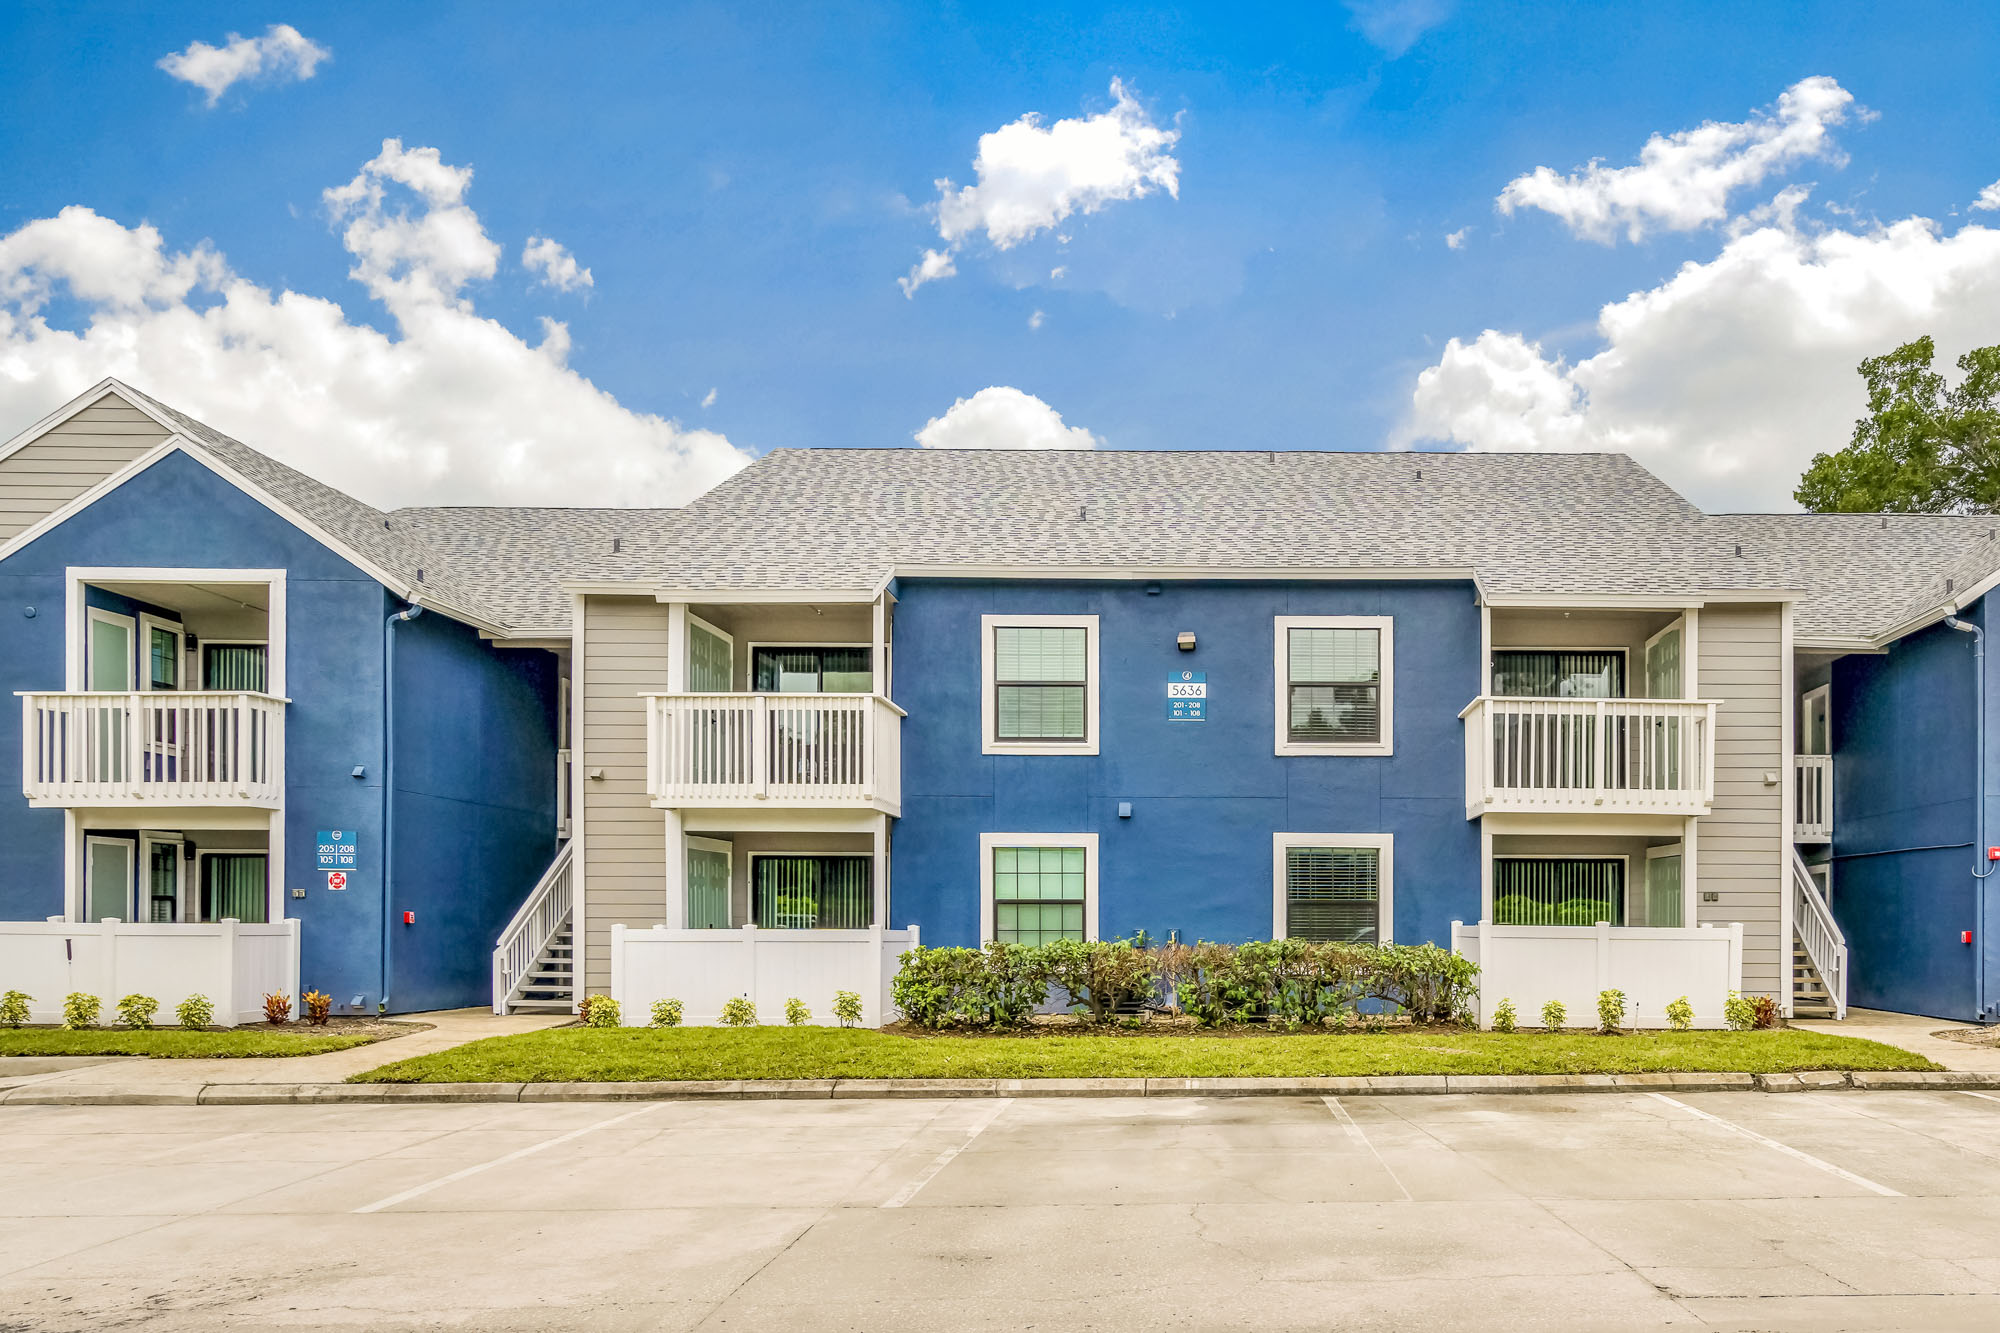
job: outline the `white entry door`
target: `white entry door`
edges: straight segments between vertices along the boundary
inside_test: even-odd
[[[136,846],[130,839],[94,836],[85,838],[85,901],[83,905],[83,920],[93,922],[109,919],[130,920],[133,895]]]
[[[688,837],[687,842],[687,909],[686,924],[689,929],[729,929],[731,921],[732,845],[725,841]]]

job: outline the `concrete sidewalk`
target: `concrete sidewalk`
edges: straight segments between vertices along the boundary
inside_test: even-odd
[[[1875,1041],[1907,1050],[1927,1058],[1953,1071],[2000,1073],[2000,1047],[1980,1046],[1935,1037],[1935,1032],[1966,1028],[1966,1024],[1925,1016],[1850,1007],[1846,1020],[1795,1020],[1789,1025],[1798,1029]]]
[[[145,1093],[180,1093],[220,1084],[339,1084],[353,1074],[407,1058],[439,1052],[480,1039],[540,1030],[572,1021],[569,1015],[528,1013],[500,1016],[486,1009],[463,1009],[394,1016],[411,1023],[430,1023],[429,1029],[346,1049],[305,1056],[199,1059],[155,1059],[140,1057],[17,1057],[0,1060],[0,1096],[10,1089],[29,1087]]]

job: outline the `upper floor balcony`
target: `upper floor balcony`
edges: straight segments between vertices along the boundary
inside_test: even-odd
[[[647,694],[647,792],[655,806],[668,808],[753,805],[867,808],[900,815],[900,723],[905,711],[878,693],[680,693]]]
[[[1584,813],[1696,815],[1710,811],[1714,789],[1712,737],[1717,703],[1699,700],[1505,697],[1481,696],[1464,709],[1468,819],[1486,813]]]
[[[284,724],[286,699],[256,692],[151,690],[23,693],[23,792],[35,805],[61,807],[95,805],[181,806],[202,805],[278,808],[284,791]]]

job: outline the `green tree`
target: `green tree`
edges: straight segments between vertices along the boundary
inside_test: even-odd
[[[1837,452],[1816,455],[1794,493],[1795,500],[1811,512],[1870,512],[1949,513],[1991,512],[2000,507],[2000,346],[1977,348],[1957,359],[1962,380],[1953,387],[1933,367],[1934,341],[1926,335],[1888,354],[1864,360],[1858,369],[1868,387],[1868,415],[1857,422],[1849,445]]]

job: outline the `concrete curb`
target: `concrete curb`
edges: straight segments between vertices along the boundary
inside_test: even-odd
[[[1771,1093],[1847,1090],[2000,1090],[2000,1073],[1891,1071],[1867,1072],[1812,1071],[1780,1074],[1694,1073],[1266,1078],[947,1079],[734,1080],[653,1082],[232,1084],[216,1083],[183,1088],[134,1089],[23,1085],[0,1094],[0,1104],[11,1106],[428,1104],[734,1100],[788,1100],[1029,1097],[1354,1096],[1753,1091]]]

